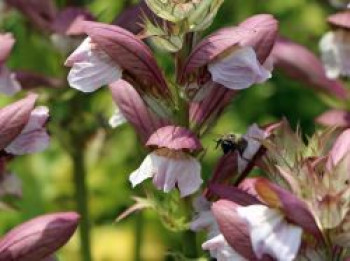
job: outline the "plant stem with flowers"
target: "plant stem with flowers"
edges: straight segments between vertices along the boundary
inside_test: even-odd
[[[159,1],[148,0],[138,6],[139,13],[148,15],[144,20],[143,32],[138,32],[155,47],[172,54],[174,58],[174,74],[170,79],[176,79],[170,84],[157,64],[150,48],[136,35],[118,26],[92,22],[82,22],[81,27],[88,36],[83,42],[68,58],[65,64],[72,68],[68,76],[70,86],[84,92],[93,92],[104,85],[108,84],[114,100],[119,108],[120,112],[135,129],[141,141],[149,153],[138,169],[131,174],[129,179],[133,187],[137,186],[147,179],[152,178],[155,188],[171,195],[159,197],[155,196],[149,204],[138,202],[129,212],[147,205],[157,209],[165,225],[173,230],[183,234],[183,246],[181,256],[185,258],[198,258],[196,235],[189,225],[193,215],[193,196],[200,188],[203,182],[201,175],[201,164],[197,156],[203,149],[200,139],[213,124],[238,91],[249,87],[253,84],[265,81],[271,76],[268,66],[264,64],[272,49],[277,34],[277,22],[271,15],[259,15],[249,18],[236,27],[221,29],[197,43],[197,32],[203,31],[210,25],[223,1],[204,1],[198,4],[190,2],[186,3],[171,2],[169,6]],[[259,147],[251,140],[253,149],[249,150],[248,158],[252,160]],[[260,134],[261,130],[256,127],[252,130]],[[164,204],[168,199],[177,203]],[[240,164],[245,165],[244,159],[240,159]],[[174,215],[176,211],[182,216]],[[177,189],[179,193],[170,191]]]

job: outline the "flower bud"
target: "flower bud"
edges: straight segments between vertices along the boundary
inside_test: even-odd
[[[25,261],[38,261],[47,258],[51,255],[58,249],[64,245],[73,234],[77,227],[79,219],[79,217],[76,213],[70,212],[65,213],[58,213],[41,216],[33,219],[18,226],[5,235],[0,242],[0,261],[14,261],[18,260]]]

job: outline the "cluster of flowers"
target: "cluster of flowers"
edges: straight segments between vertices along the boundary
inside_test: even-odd
[[[277,36],[277,22],[271,15],[259,15],[249,18],[237,26],[221,29],[192,46],[189,54],[181,50],[187,39],[186,34],[193,35],[210,24],[207,20],[202,24],[199,16],[195,25],[191,23],[191,17],[200,3],[176,3],[167,10],[160,1],[149,0],[128,11],[128,14],[143,11],[157,16],[148,18],[143,34],[153,44],[176,54],[176,78],[174,82],[166,81],[147,45],[136,35],[118,26],[83,21],[81,25],[88,37],[66,61],[66,65],[72,67],[68,77],[69,85],[83,92],[92,92],[104,85],[109,85],[114,99],[119,108],[119,116],[115,116],[120,124],[125,119],[132,124],[150,153],[138,169],[130,175],[130,181],[134,187],[150,177],[157,189],[168,192],[178,187],[182,198],[198,191],[202,184],[200,163],[196,157],[202,149],[200,139],[216,120],[238,91],[270,79],[273,65],[283,70],[289,75],[323,91],[342,99],[346,96],[346,90],[340,81],[328,78],[346,72],[346,61],[343,55],[332,49],[333,55],[337,55],[336,73],[333,67],[324,67],[320,60],[305,48],[286,39]],[[261,129],[254,124],[244,137],[248,144],[241,154],[234,150],[226,154],[220,160],[211,180],[205,186],[205,196],[197,199],[194,207],[199,214],[191,224],[193,230],[208,229],[208,240],[202,246],[219,260],[337,260],[347,255],[348,178],[345,170],[347,151],[338,148],[348,137],[347,131],[343,133],[330,151],[326,150],[324,137],[315,136],[306,148],[298,136],[292,133],[286,123]],[[156,19],[163,19],[169,24],[162,30],[168,30],[166,37],[152,35],[147,30]],[[258,162],[276,184],[265,178],[246,178]],[[186,21],[187,33],[180,34],[176,28],[180,28]],[[211,8],[216,12],[220,1],[213,1]],[[276,128],[282,133],[272,135]],[[331,56],[326,54],[324,60]]]
[[[345,130],[331,147],[334,132],[317,133],[306,146],[298,135],[293,133],[285,122],[262,128],[252,125],[243,137],[247,145],[242,150],[230,149],[219,161],[211,179],[203,185],[199,156],[203,149],[201,139],[217,120],[239,91],[269,80],[273,67],[281,69],[289,75],[341,100],[347,99],[347,91],[337,77],[349,75],[347,36],[349,28],[348,10],[328,18],[334,29],[321,40],[322,62],[304,47],[277,35],[278,23],[273,16],[265,14],[252,16],[236,26],[220,29],[200,41],[197,34],[210,26],[224,0],[176,1],[146,0],[128,10],[112,24],[99,23],[85,10],[74,8],[57,11],[51,1],[6,0],[7,4],[20,10],[39,28],[51,35],[53,42],[62,52],[67,53],[86,35],[88,36],[67,59],[65,65],[71,68],[68,77],[69,86],[83,92],[93,92],[107,84],[118,109],[110,124],[116,127],[126,121],[133,126],[148,153],[141,166],[132,173],[129,178],[133,188],[150,178],[157,189],[167,193],[178,189],[181,197],[189,197],[203,189],[203,195],[195,200],[194,207],[197,214],[189,227],[195,231],[207,229],[209,239],[201,246],[218,260],[345,260],[348,255],[349,185],[348,175],[350,130]],[[0,110],[1,154],[1,194],[20,194],[13,175],[6,172],[5,163],[14,156],[39,151],[46,147],[49,139],[45,129],[48,113],[45,107],[33,108],[36,96],[30,95],[24,99]],[[23,256],[29,256],[28,260],[40,260],[48,257],[71,236],[77,225],[78,215],[71,213],[46,216],[32,221],[15,229],[0,241],[0,260],[17,260]],[[15,41],[9,33],[0,36],[0,91],[9,95],[21,90],[28,81],[21,81],[21,73],[12,73],[4,66]],[[165,77],[148,45],[173,54],[175,77]],[[350,127],[348,112],[338,112],[318,118],[320,122]],[[270,178],[247,178],[256,165]],[[43,84],[55,86],[55,80],[36,76],[33,86]],[[333,1],[338,7],[347,8],[347,1]]]
[[[34,107],[38,95],[30,94],[25,98],[20,100],[0,109],[0,198],[8,196],[20,197],[22,193],[20,180],[13,174],[8,172],[6,166],[8,162],[17,156],[42,151],[49,145],[49,137],[45,126],[49,116],[48,109],[43,106]],[[55,260],[53,255],[56,250],[67,242],[77,228],[79,217],[76,213],[70,212],[65,213],[57,213],[41,216],[31,220],[16,227],[1,238],[0,243],[0,260]],[[5,210],[12,207],[2,200],[0,209]]]
[[[49,109],[44,106],[35,106],[38,95],[31,93],[24,98],[0,109],[0,195],[1,199],[0,206],[2,211],[14,208],[11,203],[6,201],[10,197],[18,198],[22,196],[21,180],[8,170],[8,163],[18,156],[40,152],[44,150],[49,146],[50,138],[46,128],[49,117]],[[19,225],[2,237],[0,241],[0,260],[55,261],[54,253],[69,240],[77,228],[80,219],[79,215],[73,212],[62,212],[43,215]],[[25,14],[42,30],[51,32],[53,41],[59,42],[59,36],[74,35],[74,31],[67,32],[76,19],[90,18],[86,12],[76,8],[69,8],[56,14],[51,1],[7,1],[6,5],[18,8]],[[11,96],[24,89],[28,90],[42,86],[57,88],[62,85],[62,80],[35,73],[21,70],[12,72],[5,64],[10,55],[15,43],[15,39],[11,33],[0,34],[0,93]],[[6,15],[7,10],[1,10],[1,15]],[[76,30],[73,25],[70,30]]]

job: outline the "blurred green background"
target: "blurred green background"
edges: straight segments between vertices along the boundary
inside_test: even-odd
[[[91,139],[86,151],[88,175],[89,204],[93,227],[92,231],[93,239],[92,243],[94,260],[101,261],[132,260],[134,251],[134,228],[138,215],[134,215],[117,224],[114,218],[133,203],[131,196],[140,193],[130,187],[128,176],[142,161],[136,136],[130,126],[124,125],[119,128],[107,132],[101,129]],[[300,83],[293,81],[276,70],[269,82],[243,91],[230,106],[216,126],[207,136],[204,143],[208,150],[203,168],[203,176],[208,177],[219,154],[213,141],[218,135],[229,132],[243,133],[251,123],[265,124],[285,117],[295,126],[299,123],[306,134],[312,133],[315,127],[312,119],[328,108],[314,91]],[[51,146],[44,153],[16,158],[11,164],[10,169],[21,177],[23,184],[23,197],[18,204],[19,212],[4,212],[0,215],[1,235],[20,222],[43,213],[74,209],[72,166],[70,159],[61,148],[58,138],[53,136]],[[266,1],[254,0],[226,0],[209,32],[221,27],[233,25],[254,14],[261,13],[272,13],[280,22],[280,34],[306,46],[317,53],[318,41],[323,33],[328,29],[325,19],[333,11],[326,1],[306,0],[270,0]],[[31,29],[28,21],[17,12],[13,12],[6,20],[2,30],[12,32],[17,40],[16,45],[8,63],[9,68],[28,69],[54,76],[62,77],[67,71],[63,68],[64,57],[52,48],[49,38],[43,38],[39,32]],[[155,213],[151,211],[144,211],[142,260],[163,260],[167,249],[178,244],[177,235],[164,229]],[[91,12],[97,16],[100,21],[111,22],[120,12],[124,2],[120,0],[93,0],[88,6]],[[86,110],[90,112],[108,117],[112,114],[114,106],[107,89],[101,88],[93,97]],[[62,118],[66,112],[67,99],[75,90],[55,91],[60,98],[57,102],[46,98],[50,90],[39,90],[41,96],[39,103],[49,101],[53,117]],[[77,235],[59,253],[60,260],[79,260]],[[169,58],[166,54],[158,53],[163,66],[170,70]],[[1,97],[1,105],[9,102],[9,98]],[[91,94],[79,96],[84,99]],[[61,5],[66,1],[56,1]],[[54,118],[51,124],[56,124]]]

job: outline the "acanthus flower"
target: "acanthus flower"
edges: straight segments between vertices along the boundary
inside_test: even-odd
[[[212,209],[219,225],[220,229],[228,243],[240,254],[249,260],[269,260],[273,258],[277,260],[295,260],[299,253],[304,233],[312,235],[316,241],[321,239],[321,234],[315,221],[310,211],[307,207],[305,203],[298,199],[292,194],[262,178],[250,182],[251,186],[250,191],[254,191],[253,196],[238,188],[219,185],[212,187],[213,192],[223,199],[214,203]]]
[[[202,183],[201,174],[201,166],[197,159],[196,159],[188,153],[198,151],[202,149],[200,142],[195,135],[185,128],[174,126],[166,126],[159,129],[151,135],[146,144],[149,148],[154,148],[152,152],[147,156],[139,168],[130,175],[130,180],[133,186],[137,185],[149,178],[153,178],[153,183],[159,190],[163,190],[165,192],[169,192],[176,187],[180,190],[181,196],[185,197],[196,192]]]
[[[73,68],[68,77],[68,81],[72,87],[85,92],[92,92],[104,85],[110,84],[122,78],[126,79],[142,94],[149,94],[157,98],[162,97],[166,99],[170,98],[170,91],[164,78],[154,58],[150,49],[139,39],[134,35],[121,27],[94,22],[82,22],[84,30],[88,37],[68,58],[65,65]]]
[[[271,15],[257,15],[247,19],[236,27],[225,28],[214,33],[206,38],[196,46],[185,63],[184,70],[180,80],[181,82],[185,82],[187,77],[196,72],[197,69],[206,68],[209,75],[209,80],[227,88],[235,90],[245,89],[256,83],[260,83],[270,78],[271,74],[267,69],[269,66],[264,67],[264,64],[272,49],[277,33],[277,22]]]

